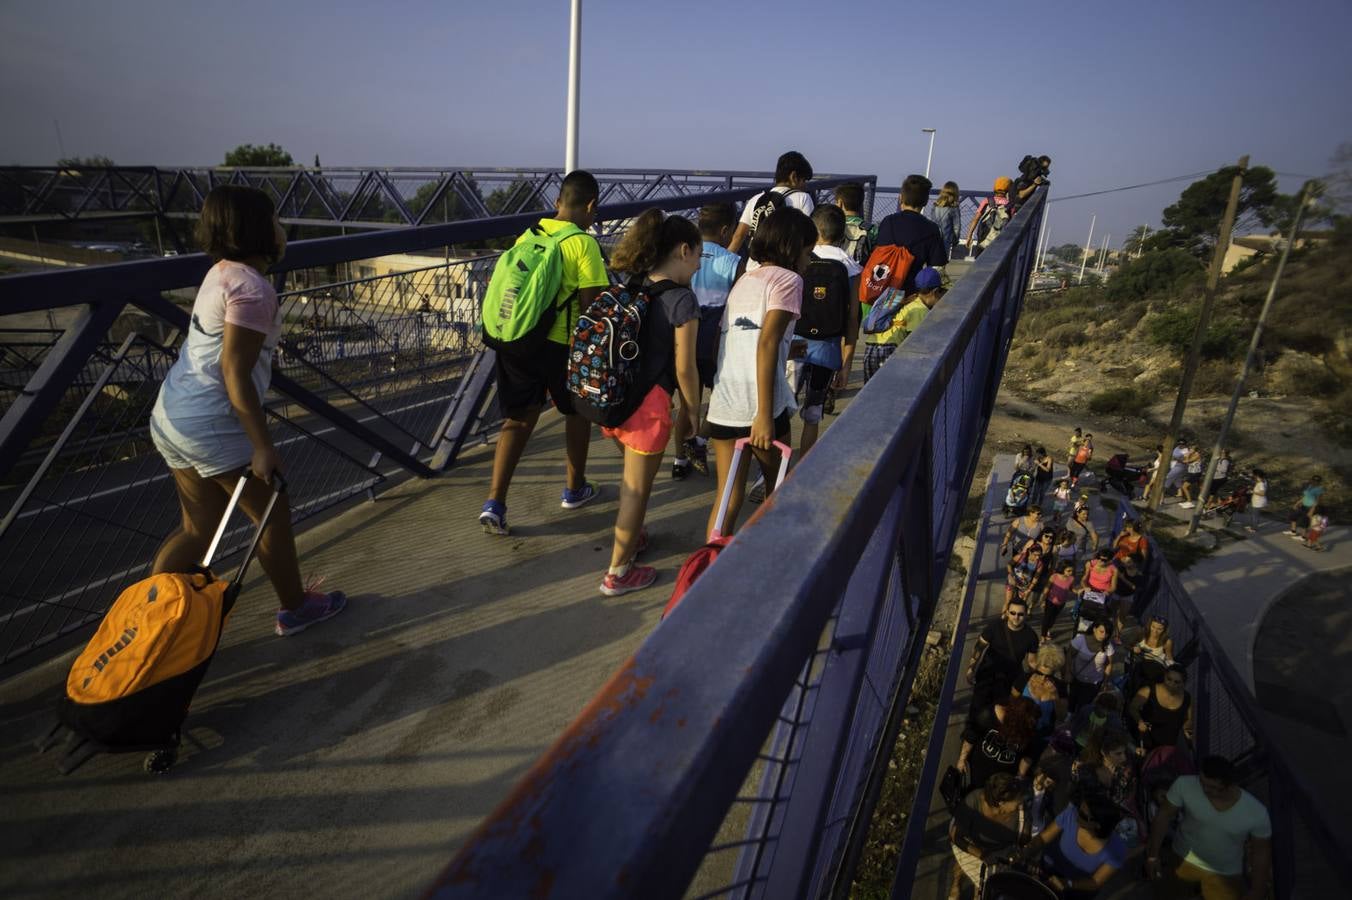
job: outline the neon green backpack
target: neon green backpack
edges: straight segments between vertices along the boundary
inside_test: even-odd
[[[514,353],[530,352],[544,344],[562,303],[556,302],[562,282],[562,240],[586,233],[571,223],[551,235],[537,224],[519,238],[513,247],[503,253],[496,264],[486,292],[481,315],[485,344],[496,350],[510,349]]]

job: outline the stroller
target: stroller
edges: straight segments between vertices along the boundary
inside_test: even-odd
[[[1224,498],[1213,496],[1208,497],[1203,507],[1201,518],[1211,518],[1219,515],[1222,519],[1225,527],[1229,527],[1235,515],[1246,510],[1250,502],[1253,488],[1253,478],[1247,475],[1238,475],[1235,486]]]
[[[1073,607],[1072,616],[1076,634],[1086,633],[1097,623],[1111,621],[1113,617],[1112,596],[1099,591],[1087,588],[1077,598]]]
[[[1147,469],[1129,464],[1127,454],[1119,453],[1110,457],[1105,467],[1106,485],[1130,499],[1134,498],[1135,490],[1138,485],[1143,487],[1148,481]]]
[[[1026,471],[1019,471],[1012,477],[1003,505],[1003,510],[1006,515],[1021,515],[1026,512],[1029,501],[1033,480],[1032,474]]]

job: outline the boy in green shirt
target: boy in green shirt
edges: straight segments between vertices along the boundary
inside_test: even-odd
[[[916,275],[915,282],[917,291],[906,304],[895,313],[890,327],[883,332],[866,334],[866,343],[864,363],[864,379],[866,383],[922,321],[940,297],[941,277],[938,271],[931,267],[924,267]]]
[[[488,496],[478,520],[486,534],[509,535],[505,502],[510,482],[548,395],[564,418],[567,473],[561,500],[562,509],[577,509],[597,496],[597,487],[584,478],[591,435],[591,422],[575,413],[566,383],[570,342],[579,315],[610,282],[597,241],[585,232],[594,225],[600,185],[590,173],[580,170],[569,173],[562,182],[555,216],[540,219],[539,228],[551,235],[571,226],[581,230],[561,240],[562,272],[556,303],[559,310],[543,347],[525,356],[503,351],[496,354],[497,397],[505,418],[497,441]]]

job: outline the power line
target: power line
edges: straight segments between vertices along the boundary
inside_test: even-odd
[[[1143,183],[1068,196],[1053,197],[1048,202],[1053,203],[1102,195],[1194,179],[1214,174],[1215,169],[1184,175]]]
[[[1148,182],[1080,194],[1050,198],[1047,202],[1052,203],[1103,195],[1195,179],[1214,174],[1216,170],[1205,171]],[[1319,176],[1282,172],[1273,173],[1281,177],[1298,178],[1309,180],[1319,178]]]

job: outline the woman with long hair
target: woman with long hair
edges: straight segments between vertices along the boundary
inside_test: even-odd
[[[956,767],[968,776],[970,787],[982,787],[997,771],[1023,777],[1030,770],[1036,750],[1037,727],[1040,711],[1037,704],[1026,697],[1011,697],[1007,695],[996,700],[993,705],[979,709],[969,720],[963,733],[962,745]]]
[[[959,188],[955,182],[949,181],[944,184],[926,216],[938,226],[945,250],[952,259],[960,239],[961,229],[960,199]]]

